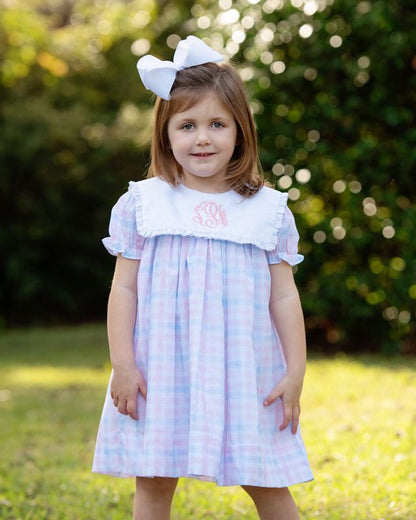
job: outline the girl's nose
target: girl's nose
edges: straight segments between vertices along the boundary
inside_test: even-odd
[[[210,143],[210,139],[207,131],[203,129],[200,129],[197,134],[196,137],[196,144],[199,145],[205,145]]]

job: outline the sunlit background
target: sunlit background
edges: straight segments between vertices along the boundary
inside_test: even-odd
[[[287,191],[301,236],[301,252],[306,256],[296,275],[304,307],[311,348],[416,352],[415,304],[416,300],[416,127],[414,119],[416,103],[416,12],[411,1],[295,0],[206,0],[196,3],[185,0],[95,0],[3,0],[0,12],[0,94],[1,112],[0,145],[2,213],[1,238],[1,326],[6,327],[34,324],[67,323],[103,320],[113,264],[99,242],[107,231],[110,208],[131,179],[138,180],[146,175],[153,99],[140,83],[136,70],[136,60],[146,52],[171,60],[178,41],[190,34],[198,35],[237,66],[247,86],[259,133],[260,159],[265,175],[280,190]]]

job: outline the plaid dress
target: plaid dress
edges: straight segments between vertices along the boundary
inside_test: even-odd
[[[181,185],[174,188],[157,178],[130,184],[130,190],[122,196],[112,210],[110,235],[103,243],[111,254],[141,260],[138,275],[138,304],[134,338],[135,361],[147,382],[147,399],[138,396],[138,422],[119,413],[107,392],[96,443],[93,471],[118,476],[142,476],[191,477],[214,481],[221,485],[248,485],[268,487],[282,487],[311,480],[312,476],[300,431],[293,435],[288,428],[279,432],[283,412],[280,398],[270,407],[263,407],[264,399],[286,372],[285,362],[278,336],[269,312],[270,284],[269,264],[285,261],[294,266],[304,258],[297,253],[298,235],[292,214],[286,205],[287,196],[269,188],[263,188],[251,198],[250,206],[235,192],[212,194],[197,192]],[[262,237],[255,231],[249,241],[231,224],[246,217],[253,225],[246,229],[255,229],[256,217],[268,236]],[[192,222],[188,230],[181,225],[187,214]],[[273,223],[261,222],[259,215],[265,215]],[[172,221],[169,210],[178,215],[178,220]],[[152,211],[164,213],[154,215],[152,228]]]

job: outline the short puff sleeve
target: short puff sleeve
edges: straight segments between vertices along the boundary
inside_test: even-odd
[[[122,195],[112,209],[109,227],[109,237],[104,238],[102,241],[109,253],[115,256],[119,254],[128,259],[137,260],[141,258],[142,251],[145,238],[140,235],[137,230],[136,219],[136,202],[132,190],[130,190]]]
[[[281,263],[282,260],[293,266],[298,264],[303,261],[304,257],[298,253],[299,234],[297,230],[293,214],[286,205],[284,212],[282,226],[279,232],[277,247],[272,251],[266,253],[268,262],[270,264],[274,264]]]

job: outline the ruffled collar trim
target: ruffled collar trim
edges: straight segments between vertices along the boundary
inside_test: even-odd
[[[129,183],[129,189],[133,192],[136,210],[136,222],[139,234],[145,237],[154,237],[160,235],[178,235],[223,240],[241,244],[252,244],[267,251],[271,251],[276,248],[288,195],[265,186],[260,189],[258,193],[248,198],[243,197],[232,190],[222,193],[205,193],[188,188],[181,184],[175,187],[172,186],[159,177],[155,177],[141,181]]]

